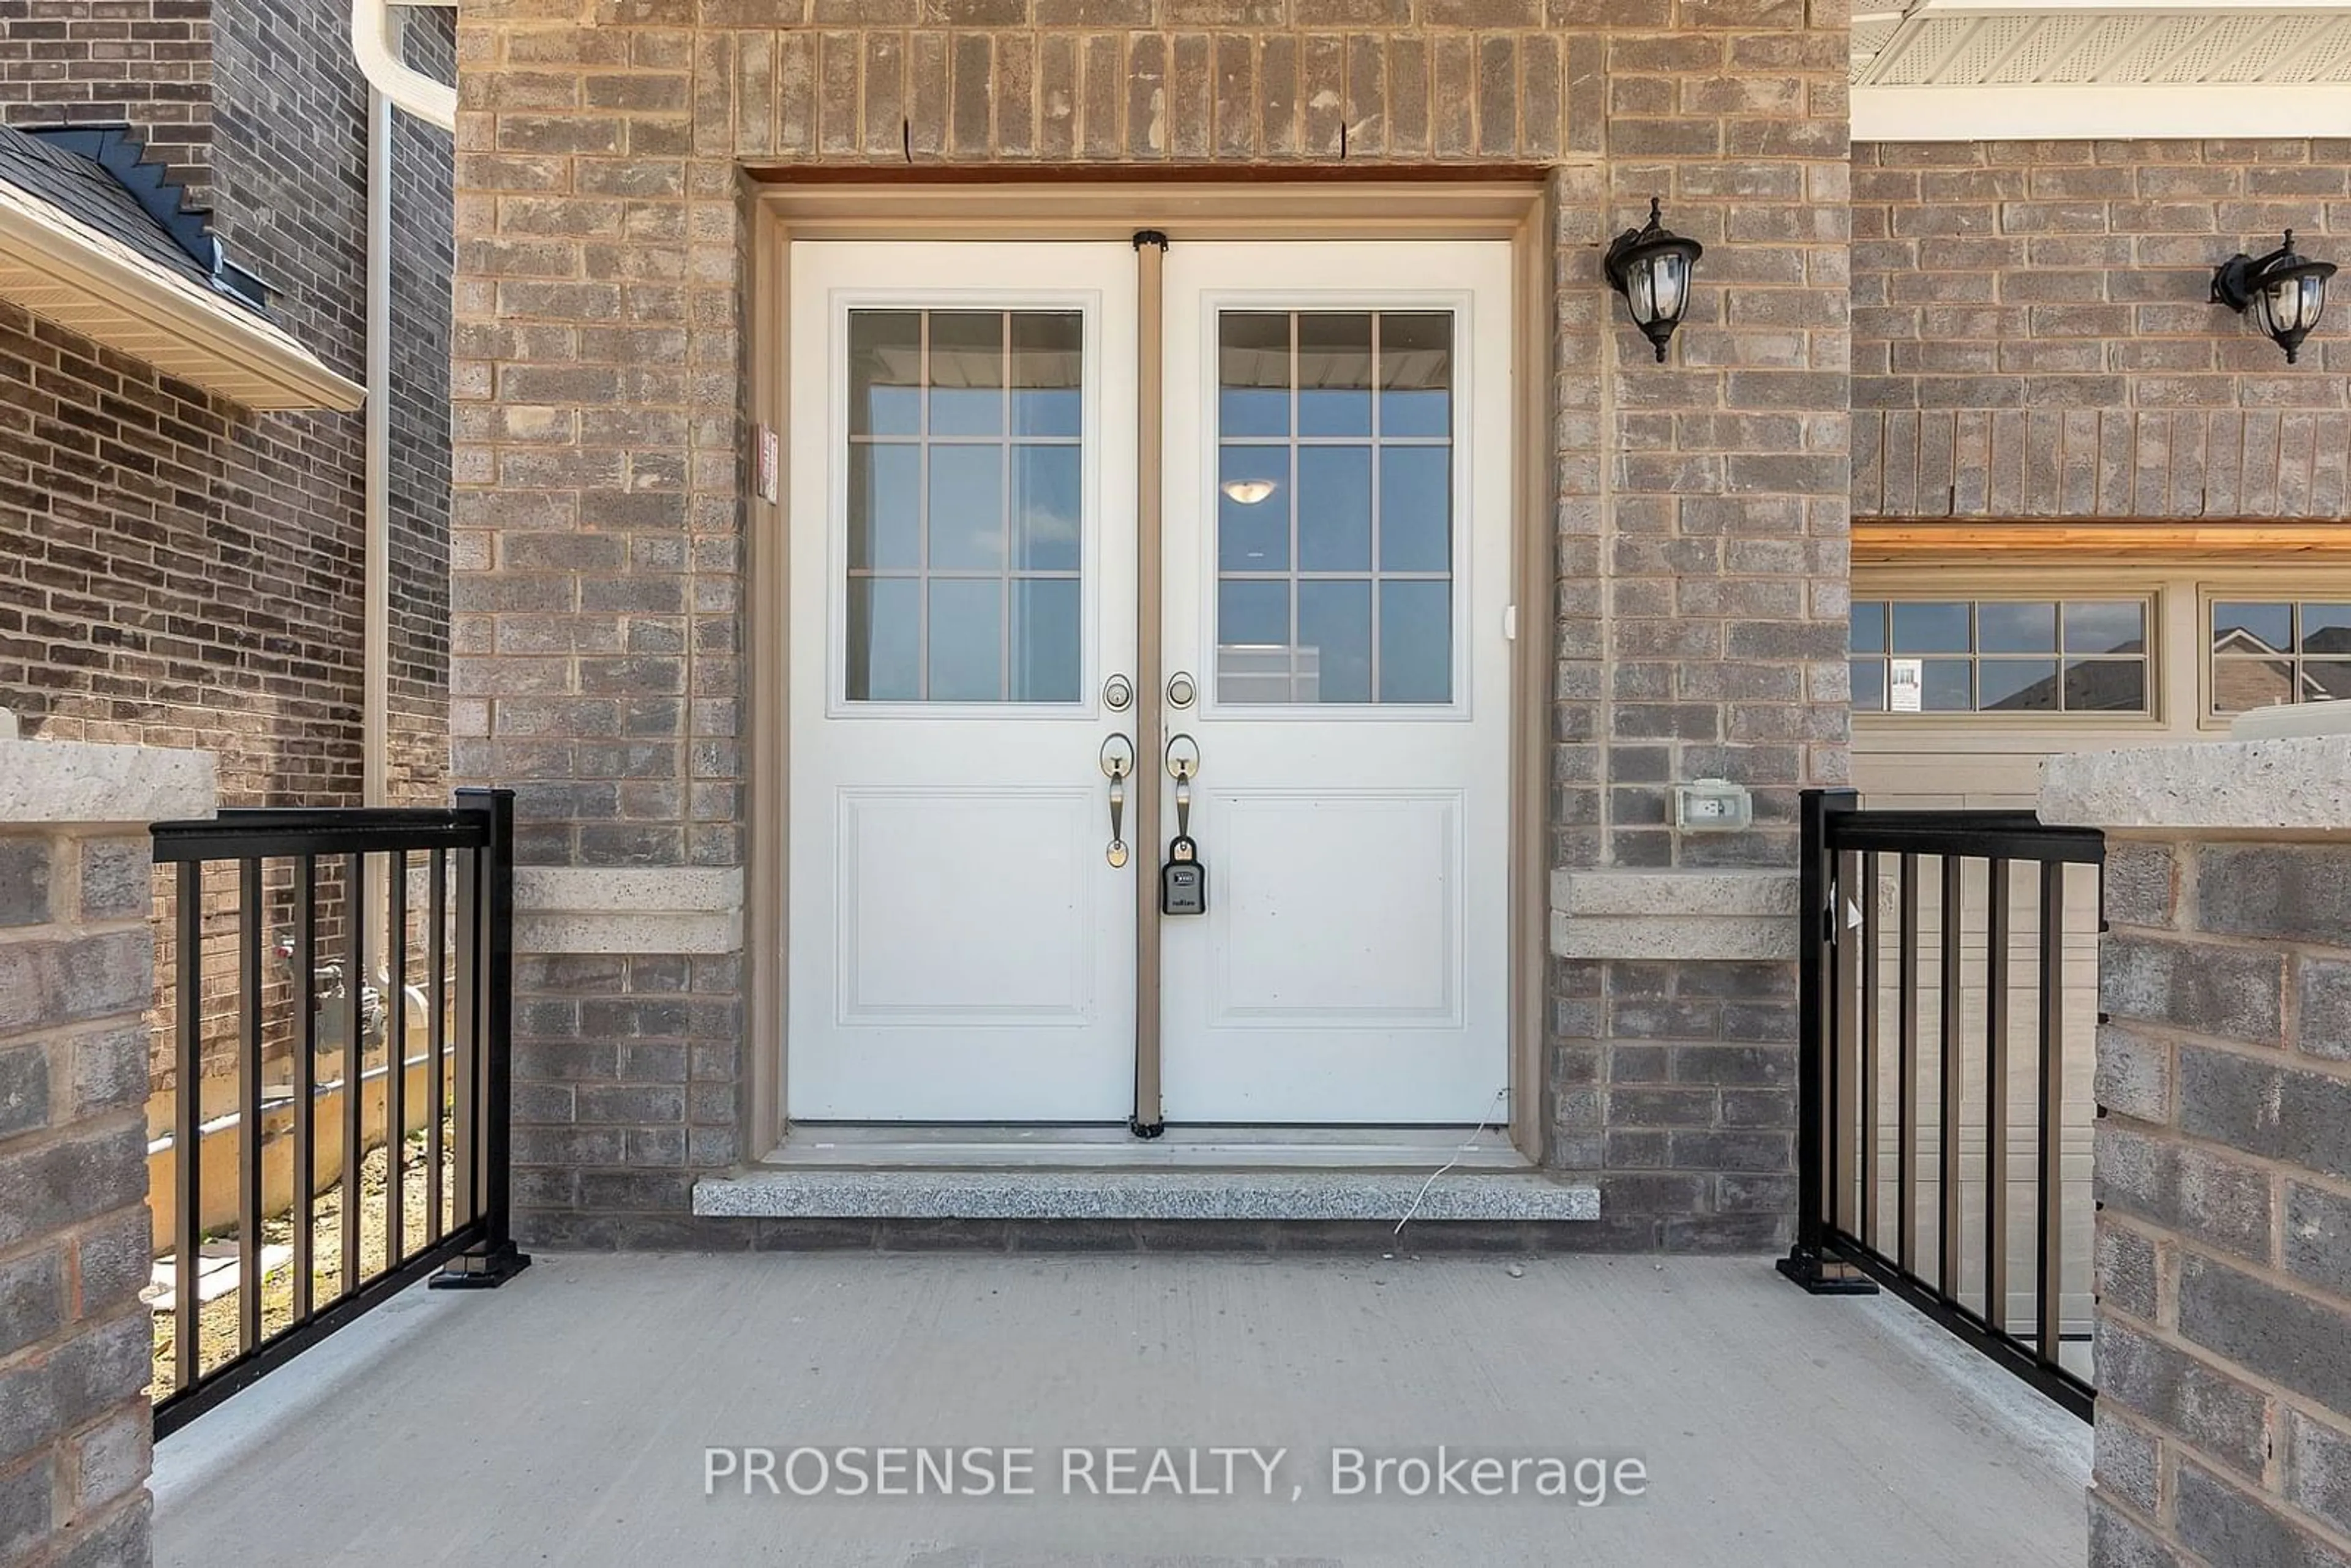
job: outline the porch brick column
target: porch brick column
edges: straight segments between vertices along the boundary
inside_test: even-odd
[[[197,752],[16,739],[6,714],[0,716],[0,1565],[137,1564],[149,1561],[151,1312],[140,1298],[151,1264],[145,1126],[149,1009],[154,991],[148,821],[209,813],[214,802],[214,759]]]
[[[2177,1560],[2313,1568],[2351,1561],[2351,736],[2064,756],[2049,763],[2040,809],[2044,820],[2104,826],[2110,833],[2096,1074],[2096,1431],[2090,1562],[2113,1568]]]

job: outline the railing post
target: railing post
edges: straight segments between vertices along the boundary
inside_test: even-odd
[[[1830,1254],[1825,1171],[1835,1105],[1829,1077],[1829,1055],[1836,1047],[1836,953],[1844,935],[1835,851],[1829,837],[1829,817],[1856,810],[1856,795],[1849,789],[1803,790],[1800,809],[1799,969],[1800,993],[1799,1044],[1798,1209],[1796,1234],[1790,1254],[1776,1265],[1783,1274],[1813,1294],[1874,1294],[1877,1287],[1854,1266]]]
[[[494,1289],[530,1265],[530,1256],[520,1251],[511,1237],[511,1057],[513,1005],[514,797],[511,789],[465,788],[455,791],[459,810],[486,817],[488,839],[481,852],[476,900],[465,917],[474,922],[479,965],[478,1013],[469,1021],[475,1030],[483,1078],[477,1135],[481,1140],[484,1239],[452,1260],[450,1268],[428,1281],[435,1289]],[[459,1149],[460,1159],[475,1157],[472,1150]]]

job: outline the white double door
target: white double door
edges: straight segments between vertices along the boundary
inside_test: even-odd
[[[795,244],[790,259],[787,1113],[793,1120],[1121,1123],[1134,1111],[1141,1006],[1155,1023],[1168,1123],[1466,1124],[1499,1116],[1506,1077],[1510,362],[1507,247],[1476,243],[1182,243],[1165,255],[1158,384],[1141,384],[1136,253],[1122,243]],[[1156,919],[1157,993],[1137,990],[1137,877],[1155,891],[1178,816],[1170,751],[1189,775],[1187,828],[1207,873],[1207,913]],[[1159,550],[1138,553],[1138,410],[1156,407],[1164,458]],[[1140,593],[1159,608],[1159,690],[1136,691]],[[1159,791],[1165,834],[1140,843],[1134,825],[1140,792]]]

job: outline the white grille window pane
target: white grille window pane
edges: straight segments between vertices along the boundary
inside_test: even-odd
[[[1384,437],[1444,437],[1451,435],[1452,319],[1449,314],[1440,313],[1384,313],[1378,320],[1381,342],[1379,427]]]
[[[1305,312],[1297,317],[1297,431],[1303,437],[1361,437],[1372,434],[1372,317],[1366,313]]]
[[[934,570],[1000,570],[1007,561],[1004,516],[1005,448],[991,443],[985,445],[933,445],[930,449],[928,566]]]
[[[1445,572],[1450,570],[1452,553],[1451,453],[1446,446],[1384,446],[1379,454],[1380,569],[1385,571]]]
[[[852,570],[919,570],[922,556],[921,446],[911,443],[888,443],[852,447],[848,500],[848,557]]]
[[[931,312],[928,359],[929,393],[929,434],[934,437],[998,436],[1005,431],[1007,320],[1001,312]]]
[[[1227,444],[1220,448],[1217,548],[1219,569],[1230,571],[1286,571],[1290,565],[1290,538],[1293,489],[1290,481],[1290,447]]]
[[[1021,444],[1012,448],[1012,565],[1022,570],[1078,570],[1081,554],[1082,467],[1081,449],[1075,445]]]
[[[1016,702],[1071,703],[1079,700],[1081,667],[1081,604],[1079,582],[1074,579],[1016,579],[1012,584],[1010,700]]]
[[[1290,434],[1291,319],[1288,313],[1226,312],[1219,319],[1219,427],[1224,438],[1286,438]]]
[[[1083,315],[1077,311],[915,310],[852,311],[848,324],[850,416],[844,476],[844,697],[851,702],[1081,702],[1082,698],[1084,479]]]
[[[1317,685],[1311,695],[1301,691],[1293,695],[1292,701],[1326,703],[1364,703],[1372,700],[1372,598],[1369,580],[1302,581],[1298,584],[1298,648],[1313,660]]]
[[[955,579],[935,577],[929,583],[927,674],[930,701],[938,702],[993,702],[1004,699],[1002,614],[1006,585],[1000,578]]]
[[[863,310],[852,312],[849,323],[850,434],[912,436],[920,433],[922,413],[923,312],[900,310]]]
[[[1368,571],[1372,563],[1372,449],[1367,446],[1301,447],[1298,453],[1297,528],[1299,567],[1305,571]]]
[[[1379,700],[1385,703],[1442,704],[1452,700],[1452,636],[1450,584],[1442,581],[1389,580],[1380,584]]]
[[[1241,704],[1449,703],[1454,700],[1453,659],[1453,319],[1449,312],[1225,312],[1219,319],[1217,701]]]
[[[918,578],[854,580],[849,584],[847,628],[847,696],[852,701],[913,701],[921,698],[922,583]]]
[[[1012,389],[1012,433],[1019,436],[1075,438],[1081,434],[1082,421],[1082,317],[1073,312],[1015,312],[1010,319],[1009,379]]]

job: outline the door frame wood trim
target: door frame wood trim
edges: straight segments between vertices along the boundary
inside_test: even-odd
[[[757,453],[746,460],[747,699],[743,717],[747,785],[745,1155],[755,1161],[780,1143],[789,1124],[784,1097],[788,732],[785,655],[790,587],[787,567],[787,310],[791,240],[1126,240],[1146,227],[1185,240],[1467,239],[1508,241],[1513,249],[1512,370],[1520,460],[1513,465],[1513,580],[1517,596],[1510,750],[1509,1132],[1517,1149],[1540,1165],[1546,1148],[1547,848],[1545,813],[1552,632],[1552,530],[1545,506],[1557,464],[1552,449],[1551,304],[1557,267],[1549,183],[1518,171],[1512,179],[1057,181],[993,183],[923,182],[773,183],[744,171],[737,188],[747,235],[742,365],[747,449],[762,425],[779,438],[778,502],[768,504],[749,483]],[[1158,700],[1156,647],[1138,651],[1136,721]],[[1138,865],[1138,989],[1144,979],[1144,933],[1155,924],[1156,896]],[[1155,824],[1138,811],[1138,844],[1155,852]]]

